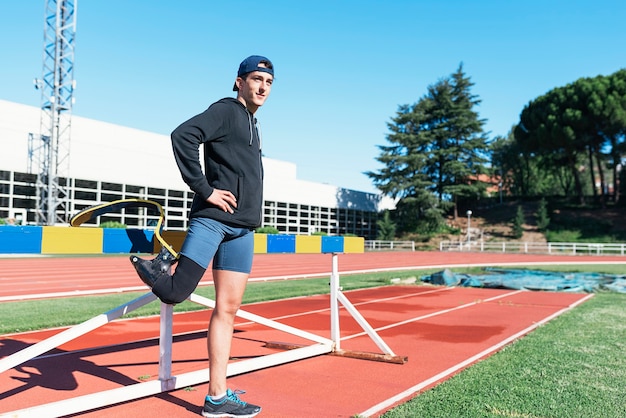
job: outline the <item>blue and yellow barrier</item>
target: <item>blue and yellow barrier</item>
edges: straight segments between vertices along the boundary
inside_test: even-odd
[[[59,227],[43,226],[42,237],[41,252],[45,254],[97,254],[102,253],[103,243],[104,229],[98,228],[65,228]]]
[[[41,253],[42,247],[42,242],[43,228],[39,226],[0,226],[0,253],[7,254],[37,254]]]
[[[78,228],[46,226],[0,226],[0,254],[103,254],[158,253],[162,246],[156,238],[153,230],[86,227]],[[293,235],[278,234],[254,234],[254,252],[258,254],[266,253],[364,253],[364,238],[358,237]],[[180,250],[186,233],[182,231],[162,231],[161,235],[176,251]]]

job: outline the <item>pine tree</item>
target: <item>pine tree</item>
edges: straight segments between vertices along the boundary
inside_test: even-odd
[[[455,74],[428,87],[426,94],[414,105],[402,105],[388,126],[391,133],[387,135],[388,145],[379,146],[381,153],[376,159],[385,166],[379,171],[366,173],[383,193],[398,199],[397,210],[398,227],[401,231],[425,233],[435,232],[444,225],[444,216],[451,208],[457,216],[456,203],[459,198],[478,196],[484,191],[484,185],[477,181],[478,174],[485,172],[487,139],[482,130],[483,121],[478,119],[478,115],[472,108],[481,102],[469,92],[473,85],[463,72],[461,65]]]
[[[537,219],[537,226],[540,231],[545,231],[549,225],[550,221],[546,199],[542,198],[539,203],[536,215]]]
[[[451,77],[452,97],[452,106],[449,113],[450,123],[449,143],[446,150],[448,154],[449,162],[443,169],[446,180],[442,186],[443,193],[452,196],[454,204],[454,218],[458,218],[457,202],[461,199],[480,197],[486,190],[486,184],[478,180],[478,175],[486,173],[486,165],[489,160],[488,155],[489,150],[487,134],[482,130],[486,120],[480,119],[474,108],[481,103],[477,96],[471,93],[471,89],[475,84],[464,74],[462,63]]]
[[[513,218],[512,225],[512,230],[514,238],[518,239],[522,238],[523,234],[523,224],[525,223],[525,219],[522,207],[518,205],[515,217]]]

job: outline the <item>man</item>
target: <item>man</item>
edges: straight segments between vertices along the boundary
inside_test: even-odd
[[[190,213],[190,225],[178,259],[174,261],[168,251],[163,251],[153,260],[144,260],[131,255],[131,260],[141,278],[164,303],[173,304],[182,302],[193,292],[212,260],[213,276],[216,295],[216,305],[209,324],[208,347],[210,374],[209,386],[202,414],[206,417],[251,417],[258,414],[262,408],[239,400],[238,393],[227,388],[226,377],[232,339],[235,315],[240,306],[251,268],[254,245],[253,230],[261,224],[263,195],[262,190],[263,170],[261,156],[261,138],[255,114],[269,96],[274,78],[274,67],[270,60],[261,56],[250,56],[241,62],[233,88],[238,97],[222,99],[211,105],[207,110],[183,123],[171,133],[174,155],[183,179],[195,193]],[[204,173],[199,159],[203,144]],[[169,274],[171,265],[178,262],[173,276]]]

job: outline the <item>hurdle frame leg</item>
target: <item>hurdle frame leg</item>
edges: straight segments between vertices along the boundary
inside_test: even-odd
[[[341,356],[401,364],[405,364],[409,357],[396,355],[344,294],[340,286],[340,278],[338,268],[338,253],[332,253],[332,268],[330,284],[331,324],[331,338],[336,349],[330,354]],[[346,350],[342,350],[340,346],[339,303],[343,306],[367,334],[382,352],[382,354]]]
[[[330,320],[330,327],[331,339],[335,346],[335,350],[340,350],[341,348],[340,324],[339,317],[339,301],[338,296],[341,292],[339,275],[338,270],[338,258],[336,253],[332,253],[332,267],[330,279],[330,311],[331,315]]]
[[[163,391],[172,390],[175,386],[175,380],[171,374],[172,369],[173,335],[173,305],[161,303],[160,310],[160,326],[159,349],[159,378]]]

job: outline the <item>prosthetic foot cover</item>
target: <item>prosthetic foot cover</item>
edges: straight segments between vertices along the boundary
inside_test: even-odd
[[[146,260],[133,255],[129,258],[142,281],[148,286],[152,288],[157,280],[163,276],[171,276],[171,266],[176,263],[176,260],[169,250],[162,248],[158,255],[153,260]]]

